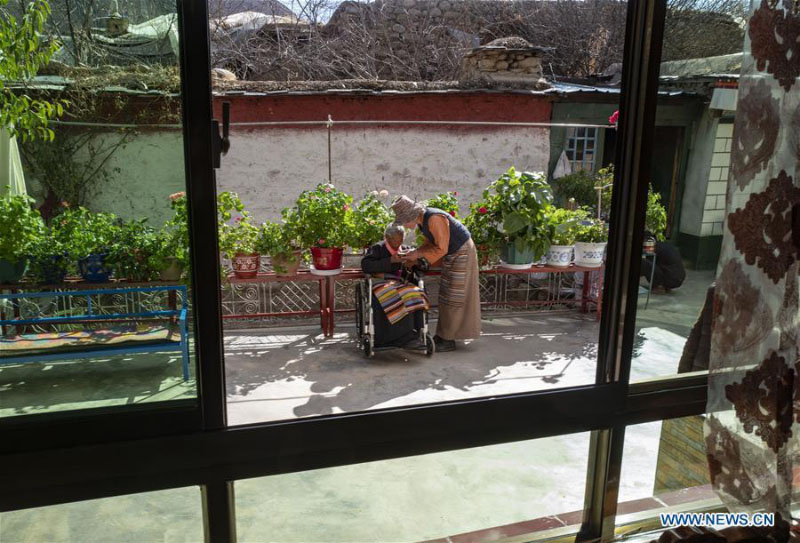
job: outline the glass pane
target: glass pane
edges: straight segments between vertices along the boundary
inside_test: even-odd
[[[69,543],[146,542],[162,541],[166,543],[191,543],[203,541],[203,521],[201,497],[198,487],[192,487],[122,496],[16,511],[0,513],[0,523],[3,541],[8,543],[27,542]]]
[[[679,92],[684,82],[691,80],[700,72],[718,74],[707,79],[699,93],[685,96],[682,102],[669,103],[666,97],[658,104],[647,213],[647,232],[655,241],[642,247],[642,262],[637,315],[637,347],[634,352],[631,379],[635,381],[708,369],[714,313],[714,283],[721,273],[737,274],[735,262],[726,273],[718,261],[727,224],[727,215],[745,204],[747,200],[738,194],[733,202],[726,199],[726,194],[742,192],[728,187],[735,122],[739,121],[737,94],[744,42],[744,27],[738,22],[746,19],[746,4],[735,2],[719,2],[699,7],[699,11],[681,7],[669,10],[666,25],[660,90],[665,93]],[[696,34],[704,39],[686,41],[687,36]],[[742,306],[745,314],[754,308]],[[741,319],[730,313],[727,318]]]
[[[465,540],[484,541],[527,534],[536,539],[550,535],[554,529],[565,533],[576,532],[580,523],[588,456],[589,435],[584,433],[501,445],[238,481],[235,486],[238,541],[242,543],[263,541],[266,533],[274,541],[325,541],[329,543],[359,541],[444,541],[448,537],[459,535]]]
[[[45,38],[60,45],[38,52],[38,75],[24,85],[31,96],[54,106],[49,126],[10,139],[8,130],[0,134],[7,179],[0,179],[0,349],[0,415],[5,417],[190,398],[196,397],[188,266],[184,153],[180,89],[178,21],[175,2],[121,2],[112,4],[53,2],[44,26]],[[20,25],[21,9],[36,10],[40,3],[10,2],[2,6],[0,33]],[[18,28],[21,37],[30,29]]]
[[[599,203],[595,186],[608,184],[613,172],[593,173],[594,166],[611,166],[614,149],[592,146],[588,156],[586,138],[616,131],[608,120],[619,107],[619,85],[597,87],[591,76],[606,69],[609,82],[620,77],[627,3],[511,2],[500,12],[485,13],[496,20],[472,26],[467,11],[484,9],[476,3],[454,3],[448,19],[460,30],[430,42],[442,32],[436,18],[404,23],[372,3],[342,4],[326,25],[330,33],[306,33],[308,47],[273,36],[272,25],[248,41],[232,31],[234,16],[221,20],[213,39],[218,80],[215,101],[232,103],[231,149],[219,170],[221,257],[227,276],[222,287],[229,420],[232,425],[591,384],[595,380],[599,303],[606,234],[603,224],[577,224],[591,216],[608,219],[608,190]],[[432,219],[448,237],[445,263],[419,228],[409,226],[403,245],[419,249],[432,268],[423,278],[429,304],[427,335],[442,338],[429,359],[419,289],[388,286],[381,304],[364,277],[363,252],[384,241],[384,228],[397,217],[389,206],[400,196],[446,212]],[[503,213],[521,198],[534,219],[523,218],[514,232],[503,230]],[[367,62],[378,51],[399,45],[419,69],[411,72],[389,57]],[[420,40],[387,40],[382,27],[422,32]],[[503,177],[513,167],[516,173],[530,172],[522,189]],[[383,245],[372,256],[397,271]],[[496,78],[497,93],[461,92],[485,89],[487,79]],[[586,43],[589,36],[603,36],[603,53]],[[352,37],[346,56],[326,57]],[[455,261],[471,271],[455,281]],[[555,47],[554,58],[544,57],[540,46]],[[437,56],[416,45],[436,43]],[[546,184],[552,189],[553,202],[547,202]],[[357,49],[368,35],[369,50]],[[461,225],[470,231],[467,243]],[[248,58],[247,66],[233,59]]]
[[[705,415],[700,415],[630,426],[626,428],[620,484],[617,523],[618,527],[652,518],[653,528],[660,527],[658,516],[660,512],[690,511],[719,507],[721,503],[711,486],[703,427]]]

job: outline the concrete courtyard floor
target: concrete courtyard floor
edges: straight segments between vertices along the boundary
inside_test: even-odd
[[[590,435],[571,435],[236,482],[238,534],[241,542],[371,542],[420,541],[582,509]],[[431,358],[399,351],[385,352],[368,361],[357,350],[344,317],[335,337],[324,339],[313,329],[230,331],[225,336],[230,424],[239,424],[586,384],[594,380],[598,325],[591,315],[570,313],[486,317],[483,337],[453,353],[440,353]],[[0,542],[100,542],[203,541],[200,492],[193,487],[1,514]],[[693,272],[683,288],[664,295],[653,295],[647,311],[641,298],[632,373],[632,381],[674,374],[687,334],[697,316],[714,273]],[[652,496],[661,422],[631,426],[626,432],[620,502]],[[169,386],[143,382],[126,396],[116,390],[119,401],[177,392],[173,367]],[[37,390],[14,386],[12,409],[24,409]],[[66,388],[84,388],[84,392],[56,392],[77,405],[89,395],[78,375]],[[112,386],[113,371],[107,375],[85,370],[101,383]],[[54,393],[65,374],[37,393]],[[49,402],[38,402],[45,411]]]

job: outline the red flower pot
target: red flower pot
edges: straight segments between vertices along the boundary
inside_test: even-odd
[[[233,271],[236,278],[243,279],[248,279],[255,278],[260,268],[260,254],[249,254],[237,253],[231,260]]]
[[[336,270],[342,267],[342,262],[343,248],[328,248],[312,247],[311,249],[313,262],[314,267],[318,270]]]

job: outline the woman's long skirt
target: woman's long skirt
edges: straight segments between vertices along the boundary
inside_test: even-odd
[[[446,340],[458,340],[479,338],[481,330],[481,319],[478,258],[474,242],[470,239],[454,254],[445,256],[442,261],[442,268],[438,304],[439,315],[436,334]]]

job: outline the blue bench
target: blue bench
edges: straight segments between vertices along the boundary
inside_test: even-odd
[[[189,380],[189,359],[187,321],[188,300],[186,285],[139,287],[47,292],[19,292],[8,294],[0,294],[0,305],[5,304],[16,308],[17,317],[4,319],[0,314],[0,331],[12,326],[18,331],[15,336],[0,336],[0,365],[90,358],[149,352],[179,351],[182,355],[183,380]],[[169,300],[174,300],[178,294],[181,298],[181,306],[155,310],[108,313],[100,313],[92,300],[93,296],[122,296],[126,301],[128,296],[154,293],[165,292]],[[73,305],[68,316],[31,316],[19,315],[21,303],[27,300],[34,303],[36,299],[65,298],[84,297],[85,305],[76,313]],[[92,322],[114,323],[122,326],[118,328],[85,329],[76,331],[29,334],[24,333],[25,327],[76,324]],[[167,326],[142,328],[140,322],[153,321],[166,321]]]

